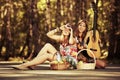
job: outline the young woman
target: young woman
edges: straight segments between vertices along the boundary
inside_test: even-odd
[[[74,43],[75,45],[75,40],[73,36],[73,31],[71,27],[70,28],[68,24],[66,25],[65,25],[59,28],[57,28],[48,32],[47,35],[48,37],[54,40],[55,40],[60,43],[60,51],[62,55],[67,56],[67,55],[71,55],[71,53],[77,51],[75,46]],[[51,61],[58,60],[57,56],[59,56],[59,54],[55,54],[59,52],[55,49],[56,48],[49,43],[46,43],[42,49],[40,51],[36,57],[32,60],[28,62],[21,64],[17,66],[12,67],[15,69],[21,70],[21,69],[23,70],[28,69],[32,69],[32,66],[36,66],[37,65],[45,62],[46,61]],[[60,35],[55,34],[59,31],[61,30],[61,32],[62,30],[61,35]],[[68,50],[69,52],[69,53],[67,52]]]
[[[88,44],[90,40],[90,36],[91,34],[92,36],[91,31],[88,31],[88,27],[86,21],[84,20],[80,20],[78,23],[78,27],[76,33],[75,32],[76,36],[77,44],[78,51],[82,49],[86,49],[85,48],[87,49],[88,48]],[[87,51],[86,51],[82,51],[81,54],[78,54],[78,61],[82,60],[84,62],[93,62],[94,61],[92,57],[90,55],[89,56]],[[105,68],[106,64],[103,60],[101,60],[98,58],[96,58],[96,68]]]
[[[84,41],[87,33],[88,31],[88,27],[85,20],[81,20],[78,22],[78,26],[75,32],[76,39],[78,50],[78,51],[86,47],[85,41]]]
[[[75,36],[77,44],[77,51],[79,51],[83,49],[87,48],[87,44],[85,42],[86,35],[88,31],[88,27],[85,20],[80,20],[78,23],[75,33],[76,38]],[[77,57],[78,61],[82,60],[82,61],[86,62],[87,59],[90,58],[87,53],[86,51],[82,51],[80,55],[79,53]]]

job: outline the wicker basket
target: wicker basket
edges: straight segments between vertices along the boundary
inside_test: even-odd
[[[50,63],[50,66],[52,70],[64,70],[68,69],[70,65],[69,64],[68,62],[63,62],[65,63],[61,63],[53,64],[55,63]]]
[[[85,50],[89,51],[92,55],[94,59],[94,62],[92,63],[83,63],[85,62],[78,64],[77,65],[77,69],[95,69],[96,63],[96,61],[95,56],[91,50],[87,49],[83,49],[79,51],[78,54],[83,51]]]

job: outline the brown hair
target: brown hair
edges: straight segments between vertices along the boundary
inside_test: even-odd
[[[83,32],[82,37],[84,39],[87,33],[88,29],[87,21],[85,20],[81,20],[79,21],[78,22],[77,27],[75,31],[75,36],[78,37],[79,37],[79,31],[78,27],[83,21],[85,24],[86,30]]]

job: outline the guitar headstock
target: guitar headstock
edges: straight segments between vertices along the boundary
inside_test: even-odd
[[[98,14],[97,7],[97,3],[93,2],[91,2],[91,6],[94,12],[93,23],[93,39],[96,40],[96,35],[97,23],[97,19],[98,17],[97,12]]]
[[[95,2],[91,2],[91,5],[94,12],[97,12],[97,6]]]

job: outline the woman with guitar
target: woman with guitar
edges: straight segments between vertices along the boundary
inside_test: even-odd
[[[86,35],[88,31],[88,27],[85,20],[81,20],[78,22],[78,26],[75,32],[75,34],[77,45],[77,50],[80,51],[82,49],[87,48],[87,44],[85,42]],[[89,60],[88,59],[92,58],[86,53],[88,52],[84,51],[81,51],[83,52],[79,55],[77,55],[79,56],[77,57],[79,62],[81,59],[85,62]]]
[[[89,44],[93,45],[92,44],[90,40],[91,36],[92,36],[91,31],[88,31],[88,27],[86,21],[85,20],[81,20],[78,22],[78,26],[75,32],[76,39],[78,51],[82,49],[87,49],[85,48],[90,49],[89,46]],[[84,51],[82,51],[78,56],[78,61],[82,60],[84,62],[93,62],[93,58],[92,57],[89,53],[90,52]],[[106,65],[105,62],[99,59],[100,56],[95,55],[96,59],[96,68],[105,68]],[[96,46],[95,44],[94,46]]]

